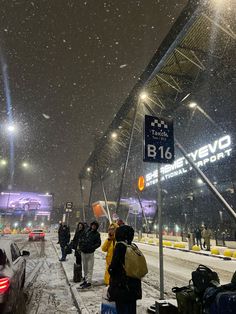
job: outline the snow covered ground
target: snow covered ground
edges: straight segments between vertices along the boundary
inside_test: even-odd
[[[15,236],[15,240],[20,248],[29,250],[31,254],[27,261],[27,271],[25,289],[25,297],[26,309],[22,314],[51,313],[78,313],[71,292],[74,292],[74,296],[79,304],[82,314],[95,313],[100,313],[100,306],[104,289],[103,278],[105,266],[105,254],[99,250],[96,251],[95,267],[94,268],[93,287],[86,291],[78,290],[79,284],[73,283],[73,266],[75,259],[73,254],[67,256],[67,261],[63,263],[58,262],[58,258],[60,251],[59,245],[56,244],[57,240],[56,235],[47,235],[47,240],[44,242],[27,242],[27,236]],[[166,299],[174,297],[170,289],[174,286],[180,286],[188,284],[191,277],[191,272],[196,269],[199,264],[203,264],[208,266],[217,271],[222,283],[229,282],[236,268],[236,261],[227,261],[209,256],[203,256],[188,252],[183,252],[164,248],[165,292]],[[149,272],[143,281],[143,299],[138,302],[138,314],[145,313],[148,306],[154,303],[155,299],[158,299],[159,295],[158,247],[140,243],[138,245],[146,256]]]
[[[79,312],[75,305],[62,267],[51,241],[50,237],[44,242],[28,242],[27,236],[17,236],[15,240],[20,249],[24,249],[30,251],[30,255],[27,259],[26,279],[24,292],[25,296],[25,307],[20,314],[50,314],[69,313],[74,314]]]
[[[203,264],[208,266],[217,271],[220,277],[222,283],[229,282],[236,268],[236,261],[224,261],[224,260],[209,256],[198,255],[193,253],[168,249],[164,249],[165,289],[165,295],[167,299],[175,297],[171,291],[172,287],[177,286],[187,285],[191,277],[191,272],[196,269],[199,264]],[[100,306],[104,289],[103,280],[105,265],[105,255],[101,250],[97,250],[96,255],[93,280],[94,280],[92,289],[85,291],[78,289],[79,285],[72,282],[73,272],[73,264],[75,259],[73,255],[68,256],[67,262],[63,263],[63,266],[67,274],[71,285],[77,291],[78,303],[82,306],[83,310],[82,313],[100,313]],[[158,257],[158,247],[145,244],[137,244],[142,250],[147,260],[149,272],[143,280],[143,299],[138,302],[138,314],[145,313],[148,306],[150,306],[159,296],[159,280]]]

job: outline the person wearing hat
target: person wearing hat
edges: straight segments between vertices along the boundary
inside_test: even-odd
[[[79,286],[83,289],[89,288],[91,287],[93,271],[94,263],[94,253],[96,249],[100,247],[101,243],[100,233],[97,231],[99,227],[98,221],[94,221],[90,224],[90,228],[84,233],[82,238],[80,239],[79,240],[79,247],[81,251],[82,262],[83,266],[84,276],[84,280],[82,284]]]
[[[103,252],[107,252],[106,259],[106,268],[104,277],[104,281],[106,285],[109,285],[110,276],[108,270],[109,267],[111,263],[116,242],[115,238],[115,234],[116,228],[119,226],[115,223],[111,223],[108,229],[108,237],[105,241],[102,246],[102,250]]]

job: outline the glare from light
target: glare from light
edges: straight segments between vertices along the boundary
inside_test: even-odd
[[[0,165],[2,166],[6,166],[7,165],[7,161],[3,159],[1,160],[0,161]]]
[[[15,229],[18,225],[18,222],[15,222],[14,225]]]
[[[22,165],[22,167],[26,169],[29,168],[29,164],[27,162],[23,162]]]
[[[87,172],[90,172],[91,171],[91,167],[88,167],[87,170]]]
[[[192,109],[197,107],[197,103],[195,102],[191,102],[189,105],[190,109],[191,107]]]
[[[16,127],[12,124],[7,126],[7,131],[10,133],[14,133],[16,131]]]
[[[111,170],[110,169],[110,173],[113,173],[115,171]]]
[[[177,224],[175,227],[176,232],[179,232],[180,228]]]
[[[117,134],[116,132],[112,132],[111,137],[112,139],[116,139],[118,135]]]
[[[143,92],[140,94],[140,99],[143,100],[147,99],[148,97],[147,93]]]
[[[32,226],[32,223],[30,222],[28,222],[27,226],[30,227]]]
[[[48,196],[49,194],[49,192],[44,193]]]
[[[158,229],[157,228],[157,225],[155,223],[154,225],[154,230]]]
[[[44,227],[44,223],[42,221],[41,226],[42,227]]]

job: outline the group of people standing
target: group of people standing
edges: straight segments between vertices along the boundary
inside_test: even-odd
[[[133,278],[127,276],[124,268],[125,260],[125,256],[127,248],[126,244],[130,245],[132,243],[134,236],[134,230],[131,226],[125,225],[122,220],[118,220],[117,222],[111,223],[108,229],[108,235],[102,246],[102,251],[106,253],[106,267],[104,277],[104,282],[108,289],[109,300],[116,302],[116,309],[118,314],[136,314],[136,301],[142,298],[141,279]],[[93,221],[89,226],[85,223],[79,222],[74,237],[71,242],[71,245],[75,251],[76,265],[82,265],[84,275],[80,287],[82,289],[86,289],[91,287],[94,263],[94,251],[101,246],[101,241],[100,234],[98,231],[99,226],[97,221]],[[61,225],[58,232],[60,247],[61,245],[62,257],[60,261],[66,261],[66,247],[70,240],[68,227]]]
[[[88,227],[87,223],[79,222],[76,230],[74,237],[70,243],[70,234],[69,227],[61,224],[59,227],[58,233],[59,243],[61,247],[62,256],[60,261],[65,261],[67,253],[67,248],[74,249],[75,251],[76,264],[83,267],[84,276],[82,281],[81,288],[83,289],[91,287],[94,263],[94,254],[95,250],[101,246],[101,241],[100,234],[98,231],[99,225],[97,221],[93,221]]]

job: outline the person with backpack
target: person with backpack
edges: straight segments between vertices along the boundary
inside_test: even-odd
[[[112,261],[109,267],[110,281],[110,285],[108,289],[108,293],[110,301],[115,301],[116,305],[117,314],[136,314],[136,301],[142,298],[141,278],[134,278],[127,275],[126,265],[127,263],[126,253],[130,247],[134,236],[134,230],[131,226],[123,225],[116,229],[115,237],[117,242],[115,248],[113,256]],[[136,269],[135,265],[131,265],[134,271]]]
[[[102,246],[102,250],[103,252],[107,252],[106,259],[106,268],[104,277],[104,281],[106,285],[109,285],[110,276],[108,270],[109,267],[111,263],[115,247],[116,243],[115,234],[116,228],[119,226],[115,223],[111,223],[108,229],[108,237],[105,241]]]
[[[79,240],[78,244],[81,251],[82,260],[84,275],[84,280],[82,284],[80,286],[81,289],[86,289],[91,287],[93,271],[94,263],[94,253],[96,249],[100,247],[101,243],[100,233],[98,231],[99,225],[97,221],[93,221],[90,225],[89,229],[83,233],[83,235]]]

